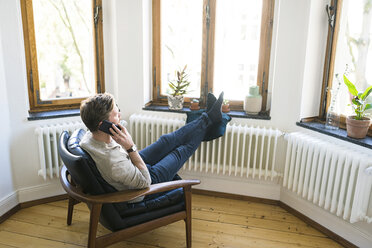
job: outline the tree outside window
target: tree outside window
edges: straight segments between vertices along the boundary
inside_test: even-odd
[[[103,68],[102,33],[101,0],[83,0],[79,1],[67,0],[21,0],[28,77],[30,104],[30,112],[78,107],[82,99],[104,90],[103,77]]]

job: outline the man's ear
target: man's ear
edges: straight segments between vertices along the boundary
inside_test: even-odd
[[[103,121],[99,122],[98,127],[99,128],[103,122],[101,122]]]

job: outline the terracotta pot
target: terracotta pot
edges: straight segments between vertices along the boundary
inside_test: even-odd
[[[199,102],[191,102],[190,110],[199,110],[200,109]]]
[[[358,139],[364,139],[367,134],[370,124],[370,118],[365,118],[362,120],[355,120],[355,116],[348,116],[346,119],[347,135],[350,137]]]
[[[229,104],[223,104],[222,107],[222,112],[226,113],[230,111],[229,106]]]

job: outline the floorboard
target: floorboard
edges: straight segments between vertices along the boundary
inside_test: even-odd
[[[300,247],[316,248],[331,247],[343,247],[322,233],[316,230],[282,208],[278,206],[239,200],[234,200],[217,197],[193,194],[192,209],[193,220],[192,224],[193,236],[193,247],[220,247],[238,248],[271,247],[275,248]],[[82,203],[75,206],[72,225],[68,227],[66,223],[67,207],[67,200],[63,200],[39,205],[20,210],[0,225],[0,248],[29,247],[85,247],[87,243],[89,220],[89,209]],[[186,246],[184,221],[180,221],[110,246],[114,248],[118,247],[141,248],[167,247],[174,248]],[[110,232],[99,224],[98,236]]]

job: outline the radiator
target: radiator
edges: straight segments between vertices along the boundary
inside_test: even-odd
[[[84,124],[81,122],[65,122],[52,125],[47,125],[38,127],[34,130],[37,137],[38,143],[39,152],[40,168],[38,172],[38,175],[43,177],[46,181],[47,176],[52,179],[55,177],[59,177],[59,170],[62,165],[62,161],[58,155],[58,140],[60,135],[63,131],[67,131],[71,133],[75,130],[81,128],[86,129]]]
[[[65,122],[49,125],[40,126],[35,129],[35,133],[38,141],[40,168],[38,172],[38,175],[43,177],[45,181],[47,178],[47,176],[52,179],[59,176],[59,170],[63,163],[58,154],[58,140],[60,136],[63,131],[67,131],[71,134],[74,130],[78,129],[82,129],[87,130],[85,126],[82,121],[76,121],[74,122]],[[122,119],[121,124],[126,127],[126,122]]]
[[[232,176],[249,177],[259,179],[272,180],[280,175],[275,165],[275,161],[278,139],[282,133],[278,130],[255,127],[244,125],[228,124],[226,132],[223,137],[207,142],[202,142],[201,145],[183,167],[183,170],[204,172],[206,173]],[[156,141],[161,135],[169,133],[176,130],[185,124],[185,119],[181,118],[171,118],[140,114],[132,114],[129,119],[130,125],[130,131],[133,139],[139,148],[141,149]]]
[[[287,189],[297,193],[301,197],[338,216],[352,223],[359,221],[363,221],[372,222],[372,199],[371,195],[372,189],[372,177],[370,172],[372,163],[371,156],[330,142],[319,139],[303,133],[298,132],[285,135],[288,142],[284,172],[283,185]]]

